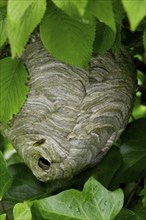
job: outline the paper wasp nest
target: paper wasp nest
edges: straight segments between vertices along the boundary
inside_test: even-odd
[[[94,165],[101,160],[108,150],[119,137],[127,124],[130,115],[135,93],[136,84],[131,60],[125,51],[122,51],[121,54],[115,54],[108,52],[104,55],[100,55],[91,59],[89,68],[85,70],[80,68],[73,67],[62,63],[54,59],[43,47],[41,43],[37,41],[28,45],[24,53],[23,58],[29,72],[30,80],[29,82],[30,90],[28,97],[20,113],[13,118],[10,123],[10,127],[4,130],[4,134],[10,141],[37,178],[42,181],[69,178],[80,172],[86,168]]]

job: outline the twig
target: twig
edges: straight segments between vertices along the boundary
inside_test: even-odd
[[[138,181],[132,190],[125,204],[124,208],[128,208],[131,202],[133,201],[137,191],[138,191],[140,182],[141,182],[141,179],[139,180]]]

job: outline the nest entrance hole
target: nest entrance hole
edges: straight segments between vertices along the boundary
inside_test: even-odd
[[[46,159],[44,157],[40,157],[38,161],[38,163],[39,167],[43,169],[44,170],[48,170],[50,167],[50,162]]]

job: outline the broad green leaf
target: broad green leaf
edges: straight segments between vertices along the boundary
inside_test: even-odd
[[[40,22],[44,14],[46,7],[46,0],[31,0],[27,1],[23,0],[21,1],[17,1],[9,0],[8,3],[8,36],[11,47],[11,51],[13,57],[17,55],[20,56],[23,50],[23,49],[29,38],[29,36]]]
[[[114,44],[116,37],[116,33],[113,32],[110,27],[104,24],[105,23],[98,22],[97,25],[96,31],[96,35],[94,43],[94,53],[103,53],[110,49]]]
[[[17,203],[14,207],[13,212],[14,220],[23,220],[21,219],[26,220],[31,220],[32,218],[32,216],[30,208],[26,203]]]
[[[3,7],[7,5],[7,0],[0,0],[0,7]]]
[[[23,163],[18,163],[20,164],[14,164],[9,166],[9,172],[10,174],[13,178],[13,183],[11,187],[4,197],[4,200],[8,200],[10,202],[21,202],[39,197],[45,195],[45,188],[44,184],[38,181],[27,166]]]
[[[12,58],[8,57],[1,60],[0,61],[1,74],[0,75],[0,121],[4,124],[5,124],[12,118],[14,114],[17,114],[24,103],[26,96],[28,92],[28,87],[26,86],[28,74],[24,66],[20,61],[11,59]]]
[[[133,1],[129,0],[122,0],[123,5],[126,11],[130,22],[132,32],[133,31],[135,31],[137,27],[142,20],[146,15],[146,1],[144,0],[139,0],[141,1],[137,0]]]
[[[72,189],[62,192],[57,195],[34,202],[33,208],[32,209],[35,219],[66,220],[76,220],[74,219],[83,220],[89,220],[93,219],[100,220],[110,220],[114,219],[121,209],[123,205],[123,192],[119,189],[111,193],[92,177],[85,184],[84,188],[82,192]]]
[[[138,218],[138,220],[144,220],[146,216],[146,208],[140,207],[136,207],[138,208],[134,208],[133,210],[136,214]]]
[[[7,169],[7,165],[5,161],[1,152],[0,150],[0,200],[2,199],[6,191],[8,190],[12,183],[12,178],[9,174]]]
[[[15,204],[23,202],[29,200],[37,199],[41,197],[47,196],[45,186],[45,184],[38,181],[34,176],[30,170],[25,164],[21,163],[17,164],[14,164],[8,167],[10,175],[13,177],[13,182],[11,186],[7,192],[5,194],[3,198],[3,203],[4,201],[6,211],[9,213],[10,219],[13,219],[12,215],[13,211],[13,208]]]
[[[112,7],[112,0],[100,1],[102,0],[90,0],[88,4],[88,10],[101,22],[102,22],[108,26],[114,31],[116,30],[114,18],[114,15]]]
[[[0,7],[0,46],[1,48],[6,41],[7,39],[7,27],[6,12],[6,7],[2,7],[1,9]]]
[[[113,5],[113,13],[114,11],[115,22],[120,25],[122,24],[123,19],[125,15],[125,13],[121,0],[116,1],[118,0],[114,0],[112,1]]]
[[[146,177],[144,180],[144,187],[140,193],[140,194],[138,195],[143,196],[142,203],[143,203],[143,207],[146,208]]]
[[[124,161],[127,165],[129,167],[135,166],[136,163],[137,169],[140,168],[140,169],[145,168],[146,168],[146,164],[144,162],[146,161],[146,137],[145,133],[146,129],[146,118],[145,118],[134,121],[130,124],[129,125],[123,134],[121,138],[122,138],[121,150],[120,150],[123,157]],[[138,164],[142,166],[138,168]],[[145,164],[145,166],[143,168],[142,163],[143,165]]]
[[[92,53],[93,39],[94,41],[95,31],[95,25],[91,25],[80,22],[70,17],[59,9],[56,8],[53,4],[49,4],[47,11],[41,23],[40,28],[40,32],[42,41],[44,45],[51,54],[58,59],[66,63],[72,64],[72,65],[84,67],[87,66],[89,60]]]
[[[120,151],[122,155],[123,159],[123,164],[121,168],[119,169],[115,178],[112,183],[113,186],[117,184],[117,186],[121,183],[127,183],[138,179],[146,176],[146,134],[145,136],[146,130],[146,118],[142,118],[131,123],[127,126],[127,128],[121,137],[121,144]]]
[[[75,0],[67,0],[69,1],[64,0],[60,1],[61,0],[52,0],[56,6],[64,11],[69,15],[73,17],[82,16],[84,15],[85,11],[88,1],[89,0],[81,0],[83,1]]]
[[[125,208],[121,210],[119,214],[118,214],[114,220],[140,220],[136,214],[131,210]]]
[[[6,214],[2,214],[1,216],[0,214],[0,220],[6,220]]]
[[[12,23],[12,26],[15,28],[17,28],[18,25],[20,25],[22,16],[25,14],[26,10],[30,7],[33,2],[33,0],[26,1],[20,0],[22,1],[17,1],[9,0],[8,5],[8,16],[10,20],[10,23]]]
[[[98,168],[97,177],[98,181],[104,185],[104,187],[109,188],[110,183],[113,177],[116,173],[117,171],[120,167],[122,163],[122,157],[120,153],[118,148],[116,147],[112,147],[105,157],[103,159],[97,166]],[[115,159],[116,157],[116,161]],[[109,165],[110,163],[110,167]]]
[[[143,41],[145,52],[146,50],[146,29],[143,34]]]

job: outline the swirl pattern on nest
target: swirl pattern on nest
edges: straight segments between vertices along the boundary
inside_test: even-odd
[[[4,130],[5,134],[37,178],[42,181],[54,180],[57,179],[70,178],[80,172],[84,169],[95,164],[100,161],[105,154],[119,137],[127,124],[133,103],[136,85],[135,81],[134,72],[130,58],[124,50],[119,54],[115,54],[108,52],[102,56],[100,55],[91,59],[89,68],[85,70],[80,68],[76,68],[56,60],[46,51],[40,42],[36,41],[28,45],[23,55],[23,59],[29,72],[30,79],[29,83],[30,91],[26,101],[19,114],[14,117],[10,123],[10,127]]]

